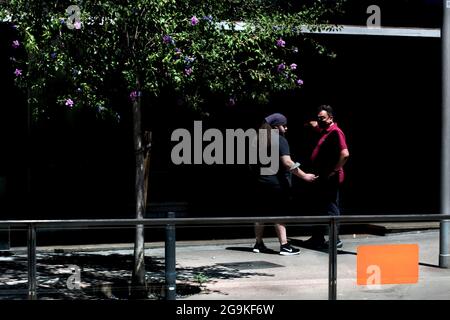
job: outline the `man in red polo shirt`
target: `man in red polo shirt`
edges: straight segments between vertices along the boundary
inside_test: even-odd
[[[349,157],[349,153],[344,133],[342,131],[334,121],[334,115],[332,107],[327,105],[323,105],[318,108],[317,121],[313,121],[309,123],[315,130],[319,132],[320,136],[316,146],[311,155],[312,171],[319,177],[314,185],[315,205],[320,215],[331,215],[335,216],[340,215],[339,200],[339,188],[344,180],[344,172],[343,168]],[[314,228],[312,237],[304,243],[307,246],[318,248],[327,248],[328,246],[324,239],[325,232],[323,227],[321,228]],[[343,244],[339,239],[336,247],[341,248]]]

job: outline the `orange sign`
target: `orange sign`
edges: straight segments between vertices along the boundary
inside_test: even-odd
[[[363,285],[399,284],[410,284],[418,282],[419,270],[419,248],[417,244],[392,244],[388,245],[375,245],[359,246],[357,249],[357,285]]]

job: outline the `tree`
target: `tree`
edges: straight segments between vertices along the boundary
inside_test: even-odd
[[[81,109],[92,108],[105,119],[119,121],[118,115],[111,107],[114,94],[117,90],[128,96],[133,113],[134,140],[136,155],[136,219],[143,218],[146,202],[146,176],[150,156],[151,134],[143,141],[141,118],[141,104],[161,96],[162,89],[169,88],[178,95],[185,105],[201,112],[208,96],[219,96],[229,105],[247,99],[263,103],[267,102],[272,92],[296,89],[302,87],[301,66],[302,53],[310,47],[318,53],[327,53],[325,48],[301,33],[301,24],[316,29],[327,23],[327,17],[340,9],[341,0],[330,4],[326,1],[310,1],[309,5],[294,5],[292,1],[236,0],[68,0],[49,0],[36,2],[24,0],[8,0],[0,8],[0,19],[11,23],[20,36],[10,45],[26,53],[26,58],[13,57],[16,84],[26,92],[34,121],[41,121],[51,116],[55,108]],[[137,226],[133,283],[145,287],[145,278],[143,226]],[[300,40],[303,45],[292,47],[292,39]],[[111,87],[107,79],[117,79],[117,84]]]

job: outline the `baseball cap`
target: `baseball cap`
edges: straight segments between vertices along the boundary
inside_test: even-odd
[[[273,126],[282,125],[286,125],[287,123],[287,119],[283,114],[279,113],[275,113],[266,117],[265,120],[269,125]]]

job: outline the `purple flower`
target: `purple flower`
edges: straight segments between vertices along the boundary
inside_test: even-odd
[[[61,18],[59,20],[61,25],[62,23],[64,26],[65,22],[65,19]]]
[[[298,79],[297,81],[296,79],[296,84],[300,86],[304,84],[304,81],[300,79]]]
[[[235,106],[236,102],[236,99],[234,97],[230,97],[232,98],[229,98],[227,105],[231,107],[234,106]]]
[[[132,102],[135,102],[136,101],[138,96],[139,96],[139,93],[136,91],[132,91],[129,96]]]
[[[194,26],[198,24],[199,23],[199,19],[195,16],[193,16],[190,20],[191,25]]]
[[[18,40],[14,40],[16,41],[13,41],[12,47],[14,48],[18,48],[20,46],[20,42]]]
[[[18,77],[22,75],[22,70],[18,69],[15,69],[15,70],[14,74]]]
[[[297,64],[293,63],[290,65],[290,69],[292,70],[296,70],[297,68]]]
[[[179,59],[182,53],[182,52],[179,48],[175,48],[175,55],[174,59],[177,60]]]
[[[73,25],[76,30],[80,30],[82,26],[80,21],[78,21],[73,24]]]
[[[284,70],[285,70],[286,66],[284,63],[282,63],[278,65],[277,68],[278,72],[280,72]]]
[[[74,101],[73,100],[69,98],[69,100],[68,98],[65,102],[65,105],[70,107],[71,108],[73,107],[74,103]]]
[[[286,42],[281,38],[276,41],[276,45],[279,47],[285,47]]]
[[[56,59],[57,55],[57,53],[51,53],[51,57],[52,59]]]
[[[212,22],[213,18],[211,15],[207,15],[209,16],[203,16],[203,18],[201,19],[208,21],[208,22]]]
[[[186,68],[184,71],[187,76],[191,75],[193,73],[193,69],[191,68]]]
[[[163,36],[163,42],[166,44],[175,44],[175,42],[171,36],[167,35]]]

